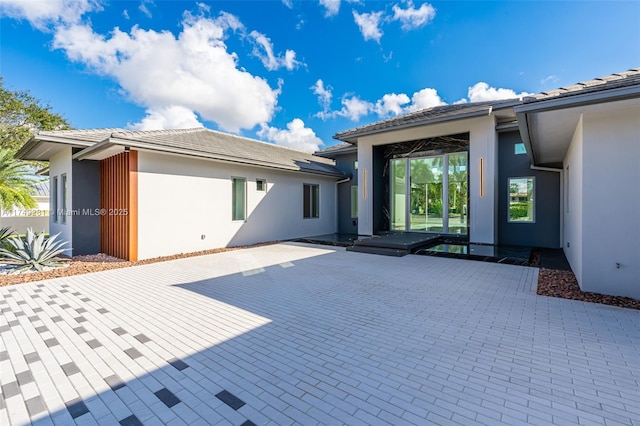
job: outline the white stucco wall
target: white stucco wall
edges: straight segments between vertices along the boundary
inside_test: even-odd
[[[138,259],[223,247],[333,233],[336,228],[335,179],[306,174],[209,161],[141,151],[138,155]],[[231,200],[232,188],[231,177],[246,178],[247,216],[246,221],[233,221]],[[303,183],[320,184],[320,219],[303,219]],[[256,191],[256,178],[267,180],[267,193]]]
[[[578,281],[582,282],[582,261],[583,203],[583,121],[581,117],[574,132],[571,143],[563,163],[563,182],[565,199],[563,205],[563,231],[564,251],[568,261]]]
[[[50,189],[51,193],[51,204],[50,209],[55,209],[54,202],[53,191],[57,191],[59,209],[62,209],[62,173],[67,175],[66,204],[68,209],[71,210],[72,202],[72,151],[70,147],[62,149],[63,151],[50,158],[49,167]],[[72,249],[64,253],[67,255],[73,255],[73,250],[72,231],[73,217],[70,213],[66,215],[66,223],[62,223],[62,216],[58,214],[57,222],[54,222],[55,215],[50,214],[49,219],[49,229],[50,235],[60,233],[59,239],[70,242],[66,247]],[[54,188],[53,177],[58,177],[58,188]]]
[[[582,274],[580,282],[582,290],[640,298],[640,99],[631,106],[613,104],[605,111],[585,112],[583,116],[583,208],[582,217],[583,245]]]
[[[490,115],[485,116],[381,133],[363,137],[358,139],[358,154],[359,204],[358,233],[364,235],[369,235],[373,234],[372,164],[373,146],[469,132],[470,136],[469,158],[470,194],[469,221],[471,242],[494,244],[497,240],[497,199],[498,195],[497,178],[497,134],[495,130],[495,118]],[[485,178],[484,197],[480,197],[480,181],[479,170],[480,158],[484,158],[484,174]],[[364,175],[366,170],[366,200],[365,195]]]

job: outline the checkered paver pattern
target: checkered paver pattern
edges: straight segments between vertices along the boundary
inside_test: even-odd
[[[515,424],[640,425],[640,312],[534,295],[538,270],[526,267],[420,256],[397,258],[347,252],[343,249],[299,244],[281,244],[16,286],[0,288],[0,425],[47,424],[169,424],[227,424],[234,425],[271,424]]]

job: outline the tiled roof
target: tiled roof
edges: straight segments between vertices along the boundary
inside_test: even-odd
[[[525,97],[523,101],[525,104],[535,102],[548,100],[554,98],[560,98],[598,92],[637,85],[640,85],[640,68],[634,68],[627,71],[616,73],[602,77],[576,83],[571,85]]]
[[[46,131],[40,131],[37,136],[41,138],[46,136],[68,139],[80,141],[93,142],[97,143],[110,137],[115,132],[125,131],[124,129],[116,128],[102,128],[98,129],[70,130]]]
[[[333,161],[304,152],[256,140],[202,128],[193,129],[148,131],[124,131],[114,132],[111,136],[112,140],[126,141],[137,142],[153,147],[161,147],[169,150],[180,150],[199,156],[256,165],[339,176],[343,174],[335,168]]]
[[[339,143],[337,144],[317,151],[313,154],[315,155],[328,158],[334,158],[334,155],[339,154],[345,153],[356,152],[357,148],[354,144],[350,143]]]
[[[38,182],[33,186],[34,192],[33,196],[43,197],[47,197],[51,195],[50,194],[49,180],[44,180]]]
[[[506,106],[518,102],[518,99],[508,99],[510,100],[491,101],[445,105],[428,108],[356,128],[339,133],[334,136],[335,139],[346,141],[350,141],[355,137],[373,133],[378,133],[384,130],[415,126],[470,116],[476,116],[485,114],[489,114],[493,107]]]

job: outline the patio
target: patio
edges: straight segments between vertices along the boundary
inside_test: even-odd
[[[0,424],[234,424],[475,424],[640,424],[640,311],[535,295],[537,268],[425,256],[386,257],[345,251],[340,247],[285,243],[15,286],[0,288],[0,384]]]

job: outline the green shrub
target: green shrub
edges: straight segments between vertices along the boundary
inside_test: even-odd
[[[44,231],[37,234],[31,229],[27,229],[25,237],[12,236],[5,239],[10,248],[0,248],[0,259],[7,260],[17,265],[13,272],[32,271],[41,271],[46,267],[57,267],[63,264],[58,256],[68,249],[62,247],[68,242],[57,241],[58,233],[46,239]]]

